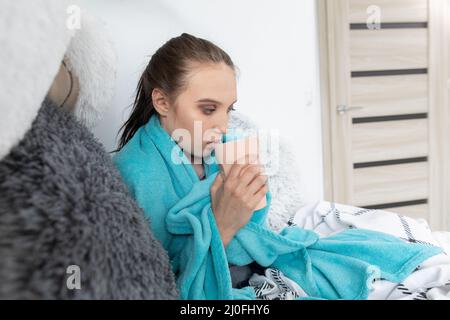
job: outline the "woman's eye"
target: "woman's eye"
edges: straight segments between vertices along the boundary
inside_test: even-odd
[[[216,109],[207,108],[203,108],[203,112],[207,115],[208,115],[212,114],[215,110]]]

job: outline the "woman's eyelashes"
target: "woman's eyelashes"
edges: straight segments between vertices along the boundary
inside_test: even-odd
[[[214,106],[205,106],[201,108],[203,109],[202,110],[205,115],[209,115],[213,114],[216,110],[217,108]],[[236,110],[234,106],[230,106],[227,111],[227,113],[231,112]]]
[[[206,115],[211,115],[216,109],[216,107],[214,106],[204,106],[203,108],[202,106],[203,113]]]

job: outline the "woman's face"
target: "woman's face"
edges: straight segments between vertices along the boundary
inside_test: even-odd
[[[174,104],[169,106],[167,115],[164,117],[160,117],[162,125],[177,142],[183,150],[195,160],[200,161],[204,157],[210,154],[217,142],[220,142],[227,129],[230,111],[232,111],[234,103],[237,101],[237,91],[235,71],[224,63],[218,63],[216,64],[197,64],[192,66],[191,71],[186,81],[186,85],[184,89],[178,96]]]

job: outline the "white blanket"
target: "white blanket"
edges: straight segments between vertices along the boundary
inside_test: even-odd
[[[307,229],[313,230],[322,237],[328,236],[351,228],[372,230],[390,234],[412,243],[422,243],[426,245],[433,245],[442,247],[445,252],[427,260],[422,264],[407,278],[401,283],[394,283],[381,279],[372,284],[373,290],[369,296],[369,300],[421,300],[450,299],[450,232],[432,232],[424,219],[417,220],[391,212],[379,210],[371,210],[327,202],[317,202],[303,207],[292,217],[288,224],[297,226]]]

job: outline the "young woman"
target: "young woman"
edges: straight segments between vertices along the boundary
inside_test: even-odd
[[[157,115],[163,128],[171,135],[177,129],[187,129],[194,138],[194,122],[200,120],[204,131],[210,130],[217,132],[215,136],[209,137],[209,141],[202,141],[201,149],[195,147],[193,138],[190,144],[178,142],[191,162],[200,180],[205,177],[205,169],[202,161],[204,150],[212,147],[214,143],[221,140],[227,130],[229,115],[234,109],[237,98],[235,67],[230,57],[222,50],[206,41],[202,41],[184,33],[181,37],[173,39],[155,53],[139,81],[135,103],[130,117],[123,127],[119,148],[122,149],[134,135],[138,129],[145,125],[153,115]],[[225,247],[239,229],[248,222],[256,206],[267,193],[266,176],[259,176],[260,167],[250,164],[240,180],[234,177],[245,166],[237,164],[227,181],[223,181],[219,175],[212,189],[213,206],[218,225]]]
[[[314,232],[290,226],[277,235],[265,223],[271,196],[261,167],[256,164],[234,164],[226,177],[221,175],[216,161],[205,161],[213,152],[215,144],[226,141],[229,116],[237,99],[235,67],[229,55],[211,42],[185,33],[164,44],[152,57],[139,82],[134,107],[129,118],[124,125],[118,152],[114,160],[133,196],[146,213],[156,237],[168,251],[182,299],[238,299],[273,298],[366,299],[370,290],[369,282],[377,277],[399,282],[408,275],[425,259],[441,251],[437,248],[405,243],[392,236],[367,230],[350,230],[322,240]],[[268,286],[256,281],[273,274],[279,295],[265,295],[263,288]],[[243,280],[253,273],[261,273],[255,278],[241,286],[232,280],[243,275]],[[268,200],[265,208],[254,211],[264,196]],[[180,131],[188,134],[179,136]]]

